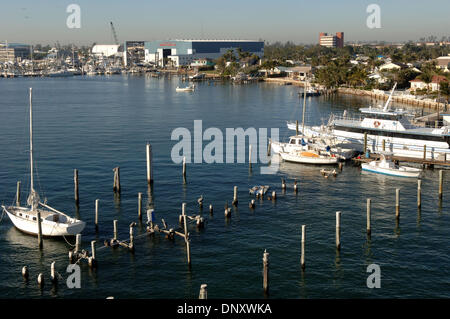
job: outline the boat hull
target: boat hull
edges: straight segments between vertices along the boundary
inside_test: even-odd
[[[48,237],[75,236],[74,235],[81,233],[85,226],[85,222],[81,221],[74,222],[69,224],[65,223],[61,223],[50,221],[44,219],[41,223],[42,233],[43,236]],[[27,219],[16,215],[10,211],[6,208],[4,208],[8,216],[16,228],[28,234],[34,235],[38,236],[38,225],[37,221],[31,219]]]
[[[384,168],[371,166],[371,165],[367,163],[363,163],[361,166],[363,171],[380,174],[398,177],[413,178],[417,178],[420,176],[421,172],[420,170],[412,170],[400,171],[396,169]]]
[[[283,152],[279,154],[283,160],[289,162],[305,164],[327,165],[333,165],[338,163],[338,158],[334,157],[320,157],[302,156],[295,154],[283,153]]]

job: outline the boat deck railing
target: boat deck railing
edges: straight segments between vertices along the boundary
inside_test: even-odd
[[[330,125],[334,124],[338,121],[340,122],[338,123],[346,126],[357,127],[361,127],[361,122],[366,118],[363,116],[358,116],[360,117],[345,115],[347,116],[340,115],[336,115],[332,114],[328,122]],[[406,130],[418,129],[416,130],[429,129],[435,129],[436,127],[432,125],[426,125],[428,124],[420,125],[420,126],[412,123],[406,120],[399,121]]]

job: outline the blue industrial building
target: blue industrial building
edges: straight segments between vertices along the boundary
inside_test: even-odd
[[[258,55],[261,58],[264,54],[264,41],[240,40],[168,40],[166,41],[156,41],[144,42],[145,58],[145,62],[150,63],[154,63],[159,66],[163,66],[168,63],[177,66],[188,65],[198,59],[216,59],[231,49],[235,51],[239,48],[243,51]]]

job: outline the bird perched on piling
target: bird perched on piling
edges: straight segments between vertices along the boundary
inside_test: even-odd
[[[255,201],[253,198],[249,204],[249,207],[252,208],[256,207],[255,206]]]
[[[203,201],[204,199],[202,194],[200,197],[200,198],[197,199],[197,204],[198,202],[199,206],[202,206],[203,205]]]

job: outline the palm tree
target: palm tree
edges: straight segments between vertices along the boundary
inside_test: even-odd
[[[426,84],[427,93],[428,95],[429,85],[432,81],[433,77],[433,73],[431,71],[427,70],[426,70],[418,77]]]

